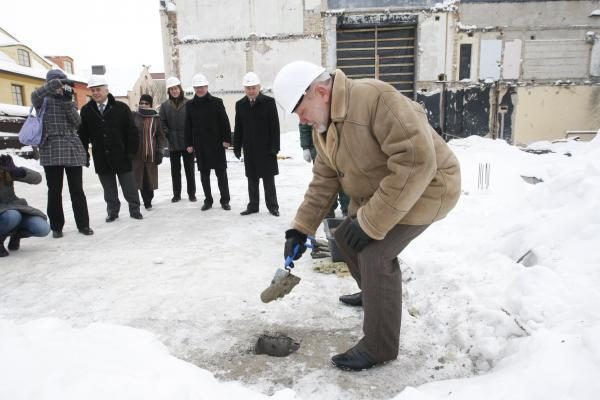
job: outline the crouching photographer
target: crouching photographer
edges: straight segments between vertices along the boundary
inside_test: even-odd
[[[23,167],[17,167],[10,155],[0,155],[0,257],[5,257],[9,255],[8,251],[4,246],[5,239],[10,236],[8,247],[9,250],[18,250],[20,247],[20,239],[32,236],[42,237],[47,235],[50,230],[46,215],[41,211],[28,205],[25,199],[17,197],[14,190],[14,181],[32,184],[39,184],[41,181],[41,175],[36,171]]]

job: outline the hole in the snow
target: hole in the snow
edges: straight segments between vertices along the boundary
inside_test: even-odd
[[[285,357],[294,352],[297,351],[300,346],[300,342],[283,334],[277,333],[275,334],[263,334],[259,336],[255,346],[255,354],[265,354],[276,357]]]

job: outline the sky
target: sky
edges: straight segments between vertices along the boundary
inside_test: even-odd
[[[399,358],[361,373],[343,372],[331,366],[328,358],[353,346],[361,338],[362,309],[341,305],[337,296],[358,291],[351,276],[319,273],[329,259],[311,259],[307,253],[295,263],[294,273],[302,280],[287,297],[264,305],[259,296],[283,262],[284,231],[288,228],[311,176],[311,164],[304,161],[297,131],[282,134],[277,188],[281,217],[270,216],[262,200],[259,213],[241,217],[248,200],[243,164],[227,152],[232,211],[217,207],[201,212],[200,182],[196,173],[199,201],[171,203],[172,192],[168,157],[159,167],[159,186],[151,208],[140,221],[129,218],[124,203],[118,221],[105,223],[106,208],[100,183],[92,168],[84,168],[83,178],[94,236],[77,233],[66,187],[63,191],[66,220],[63,239],[49,237],[24,239],[19,250],[0,260],[0,399],[35,400],[293,399],[496,400],[596,400],[600,391],[600,216],[597,210],[600,193],[600,136],[591,142],[534,143],[529,147],[554,151],[536,156],[504,142],[475,136],[448,143],[461,162],[462,190],[460,201],[447,217],[431,226],[400,254],[403,283],[403,307]],[[285,358],[256,355],[252,350],[260,333],[283,333],[300,342],[300,349]],[[15,184],[16,193],[34,206],[45,210],[46,184]],[[488,185],[478,186],[479,166],[490,165]],[[42,171],[37,161],[16,158],[16,164]],[[213,196],[218,196],[217,183],[212,175]],[[321,227],[316,238],[325,239]]]
[[[142,65],[151,65],[150,72],[163,72],[162,43],[158,0],[114,0],[92,1],[66,0],[41,1],[35,0],[11,0],[4,5],[0,18],[0,26],[41,55],[67,55],[74,59],[76,74],[86,78],[91,72],[91,65],[106,65],[110,89],[114,94],[123,95],[132,87],[142,69]]]

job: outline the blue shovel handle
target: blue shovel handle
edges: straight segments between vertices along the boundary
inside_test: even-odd
[[[294,246],[293,253],[291,256],[286,257],[284,264],[285,269],[289,271],[293,266],[293,261],[295,257],[296,257],[300,250],[300,244],[297,244]],[[315,237],[309,236],[308,235],[306,243],[303,245],[308,248],[313,248],[312,241]]]

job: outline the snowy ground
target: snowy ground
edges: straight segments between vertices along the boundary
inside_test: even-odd
[[[313,272],[314,261],[305,255],[294,270],[303,280],[288,297],[265,305],[258,297],[282,262],[283,236],[310,178],[310,166],[302,160],[297,131],[282,135],[282,154],[292,157],[281,161],[277,185],[282,217],[270,216],[263,205],[260,213],[244,217],[238,215],[248,201],[242,163],[231,157],[228,170],[233,210],[228,212],[217,207],[202,213],[199,178],[199,203],[172,203],[168,159],[160,166],[160,186],[152,209],[141,222],[128,217],[125,205],[117,222],[105,224],[105,206],[99,181],[91,169],[83,173],[94,237],[77,234],[65,187],[65,238],[26,239],[21,249],[0,261],[0,399],[199,399],[203,398],[344,399],[595,399],[600,391],[600,236],[600,138],[591,143],[537,144],[537,148],[552,148],[556,153],[540,155],[525,153],[502,142],[474,137],[450,143],[462,163],[463,195],[456,209],[444,220],[432,226],[403,253],[405,289],[400,355],[396,361],[359,373],[342,372],[329,366],[329,357],[350,347],[361,337],[362,310],[340,305],[337,296],[357,290],[351,278]],[[299,351],[282,359],[251,352],[260,333],[282,332],[302,342]],[[17,193],[37,207],[45,209],[45,186],[17,185]],[[489,162],[491,171],[488,189],[478,189],[478,166]],[[536,185],[528,184],[519,175],[534,176],[544,181]],[[40,169],[34,161],[18,159],[16,163]]]

